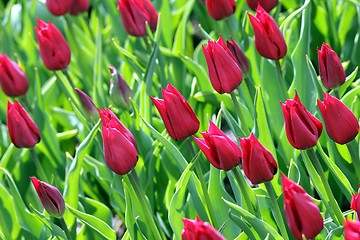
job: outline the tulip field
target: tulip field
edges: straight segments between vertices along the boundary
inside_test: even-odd
[[[215,240],[291,239],[360,240],[360,159],[359,132],[360,100],[360,2],[355,0],[58,0],[0,0],[0,239],[58,239],[79,240],[84,239]]]

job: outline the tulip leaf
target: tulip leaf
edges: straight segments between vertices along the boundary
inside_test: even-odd
[[[146,69],[144,76],[144,80],[146,84],[146,95],[150,95],[151,94],[151,90],[153,86],[153,84],[152,82],[154,69],[159,50],[159,46],[158,44],[159,38],[155,39],[158,40],[153,43],[153,50],[151,54],[150,58],[147,64]],[[155,35],[158,36],[159,34]],[[156,30],[159,31],[159,29]]]
[[[4,235],[4,239],[16,239],[21,229],[18,223],[17,225],[15,221],[16,219],[16,214],[15,212],[13,198],[6,188],[1,184],[0,185],[0,229]]]
[[[341,98],[346,92],[346,91],[350,86],[356,78],[358,71],[358,67],[356,67],[354,71],[348,76],[347,75],[345,83],[340,86],[339,86],[337,90]]]
[[[317,92],[317,96],[318,98],[322,97],[322,95],[323,89],[319,80],[317,76],[317,74],[311,61],[308,55],[306,55],[306,59],[307,65],[309,76],[313,83],[316,88]]]
[[[293,159],[291,159],[288,173],[287,177],[291,179],[298,184],[299,184],[301,176],[298,167]]]
[[[116,239],[116,234],[114,230],[102,220],[95,217],[86,213],[76,210],[78,209],[73,208],[67,204],[66,205],[67,209],[82,222],[91,228],[99,233],[106,239]]]

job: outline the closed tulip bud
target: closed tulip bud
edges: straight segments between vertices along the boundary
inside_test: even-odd
[[[130,35],[140,37],[147,36],[146,25],[146,21],[149,25],[151,30],[154,31],[156,30],[158,18],[158,14],[156,10],[152,4],[147,0],[118,0],[118,9],[121,14],[121,18],[126,31]]]
[[[231,36],[231,41],[227,40],[226,42],[228,49],[229,49],[236,60],[240,68],[243,73],[247,73],[249,69],[250,63],[249,65],[249,61],[239,46]]]
[[[113,66],[109,66],[110,74],[111,72],[110,84],[110,88],[109,93],[114,104],[119,107],[126,110],[129,109],[130,105],[130,97],[132,97],[132,92],[129,86],[128,85],[119,73]]]
[[[37,126],[33,120],[23,107],[22,107],[20,103],[16,101],[12,103],[8,100],[7,113],[7,117],[8,131],[12,142],[16,147],[21,148],[31,148],[35,146],[40,140],[40,134],[39,130]]]
[[[227,171],[232,169],[240,163],[242,155],[241,151],[238,145],[234,142],[212,122],[210,120],[208,131],[201,133],[204,139],[194,137],[195,141],[201,150],[205,155],[211,164],[215,167],[219,169]]]
[[[206,2],[205,3],[210,16],[214,19],[216,20],[220,20],[227,17],[231,15],[235,12],[236,6],[236,4],[234,0],[206,0]]]
[[[66,14],[71,6],[73,5],[74,1],[75,0],[46,0],[46,5],[50,13],[56,16],[60,16]]]
[[[335,88],[343,84],[344,83],[346,79],[346,75],[344,69],[338,56],[328,44],[324,43],[323,42],[321,49],[317,50],[318,56],[318,61],[320,77],[325,88],[330,89]]]
[[[278,4],[278,0],[246,0],[247,4],[251,10],[252,8],[255,12],[258,5],[262,5],[261,6],[265,11],[269,12]]]
[[[284,117],[286,134],[289,142],[294,148],[303,150],[309,148],[314,147],[317,143],[322,131],[322,123],[315,117],[311,113],[307,111],[296,93],[293,100],[286,100],[285,104],[281,104],[283,115]]]
[[[59,30],[50,22],[46,23],[38,18],[38,25],[35,29],[36,35],[38,40],[40,55],[46,67],[50,70],[61,70],[66,68],[70,62],[71,57],[71,53],[68,44],[63,36]]]
[[[270,151],[265,148],[252,133],[249,138],[240,138],[240,142],[242,150],[242,164],[244,172],[247,177],[253,184],[257,184],[265,182],[271,181],[276,173],[278,167],[276,162]]]
[[[103,142],[104,156],[107,166],[114,172],[120,175],[128,174],[136,165],[138,158],[137,145],[134,137],[130,131],[124,126],[112,111],[108,109],[98,110],[102,121],[102,134]]]
[[[284,38],[275,20],[259,5],[256,9],[256,15],[254,16],[248,14],[250,21],[254,31],[255,39],[255,44],[256,48],[260,55],[266,58],[276,60],[283,58],[287,52],[287,46]]]
[[[220,36],[217,42],[213,41],[208,41],[208,46],[201,46],[206,59],[210,81],[214,89],[220,94],[225,93],[230,93],[237,87],[241,84],[242,80],[242,73],[240,68],[236,60],[224,42],[222,36]]]
[[[360,222],[358,221],[354,221],[346,219],[345,218],[344,227],[344,236],[345,240],[359,240],[360,238]]]
[[[35,189],[40,199],[43,206],[48,213],[52,216],[57,218],[61,218],[63,216],[65,209],[65,203],[63,197],[57,188],[51,185],[41,181],[34,177],[30,177],[30,178]]]
[[[354,193],[352,196],[351,202],[351,206],[350,204],[352,210],[356,211],[357,215],[357,219],[358,218],[360,217],[360,195],[358,194],[355,195]]]
[[[196,220],[192,220],[185,218],[182,219],[184,224],[184,227],[182,231],[182,240],[197,240],[201,239],[212,240],[225,240],[225,237],[224,237],[212,226],[207,222],[202,222],[200,218],[196,216]]]
[[[359,124],[357,119],[353,113],[346,105],[336,98],[327,93],[323,93],[324,101],[317,100],[318,106],[324,121],[325,128],[328,135],[331,139],[337,143],[342,144],[347,143],[351,141],[355,138],[359,131]]]
[[[79,89],[77,88],[75,88],[75,90],[80,100],[81,104],[85,111],[89,116],[90,118],[94,118],[98,113],[97,114],[97,109],[94,103],[90,97],[85,93]]]
[[[0,83],[1,87],[6,95],[10,97],[16,97],[24,95],[27,91],[29,87],[29,82],[26,75],[14,61],[10,60],[6,54],[0,54]]]
[[[292,181],[283,174],[281,174],[282,180],[282,186],[284,198],[284,209],[285,215],[289,228],[296,239],[303,239],[303,235],[307,239],[312,239],[323,229],[324,225],[322,216],[318,207],[311,198],[305,191],[301,186]]]
[[[162,94],[164,99],[160,99],[154,98],[150,96],[152,101],[159,112],[166,128],[169,134],[173,139],[177,141],[182,140],[196,133],[199,129],[200,123],[193,110],[186,100],[181,94],[178,90],[169,83],[166,89],[162,89]]]
[[[76,15],[80,13],[88,11],[90,4],[89,0],[74,0],[72,5],[69,8],[69,13],[72,15]]]

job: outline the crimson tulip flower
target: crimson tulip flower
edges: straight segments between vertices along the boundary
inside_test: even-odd
[[[354,221],[346,219],[345,218],[344,227],[344,236],[345,240],[356,240],[360,239],[360,222],[358,221]]]
[[[277,5],[279,1],[277,0],[246,0],[247,4],[249,7],[251,9],[255,11],[259,4],[262,8],[268,12],[269,12]]]
[[[205,3],[210,16],[214,19],[216,20],[220,20],[227,17],[232,15],[235,11],[236,7],[236,4],[234,0],[206,0]]]
[[[225,238],[212,226],[207,222],[202,222],[200,218],[198,217],[197,216],[195,220],[191,220],[186,218],[183,218],[184,227],[182,231],[182,240],[197,240],[201,239],[212,240],[225,240]]]

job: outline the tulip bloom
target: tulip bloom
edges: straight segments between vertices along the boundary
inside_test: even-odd
[[[293,100],[286,100],[285,104],[281,103],[281,105],[285,123],[285,128],[287,137],[290,143],[294,148],[303,150],[309,148],[314,147],[317,143],[322,131],[322,123],[315,117],[311,113],[307,111],[296,93]]]
[[[350,109],[346,105],[336,98],[327,93],[323,93],[324,101],[317,100],[318,106],[324,121],[326,131],[328,135],[331,139],[337,143],[342,144],[347,143],[351,141],[355,138],[359,131],[359,124],[357,119]]]
[[[360,214],[360,195],[358,194],[355,195],[354,193],[352,196],[351,202],[351,206],[350,204],[352,210],[356,211],[357,215],[357,218],[359,218]]]
[[[260,55],[266,58],[276,60],[283,58],[287,52],[287,46],[284,38],[275,20],[259,5],[256,9],[256,15],[254,16],[248,14],[250,21],[254,31],[255,39],[255,44],[256,48]]]
[[[120,175],[128,174],[135,166],[137,162],[138,158],[137,145],[134,137],[130,131],[124,126],[112,111],[108,109],[98,110],[102,121],[102,135],[103,141],[104,157],[107,165],[111,170]]]
[[[234,0],[206,0],[206,2],[205,3],[210,16],[214,19],[216,20],[220,20],[227,17],[231,15],[235,12],[236,6],[236,4]]]
[[[194,220],[183,218],[184,227],[182,231],[182,240],[197,240],[201,239],[218,240],[225,240],[225,238],[213,227],[208,223],[206,222],[202,222],[199,217],[195,217],[197,218]]]
[[[33,120],[23,107],[22,107],[20,103],[16,101],[12,103],[8,100],[7,113],[7,117],[8,131],[12,142],[16,147],[21,148],[31,148],[35,146],[40,140],[40,134],[39,130],[37,126]]]
[[[86,112],[91,118],[97,115],[97,109],[94,103],[90,97],[85,93],[79,89],[77,88],[75,88],[75,90],[80,100],[82,106]]]
[[[151,30],[154,31],[156,30],[158,18],[158,14],[156,10],[152,4],[147,0],[118,0],[118,10],[120,11],[123,24],[127,33],[133,36],[142,37],[147,35],[146,28],[146,22],[148,22]]]
[[[217,42],[213,41],[208,41],[208,46],[202,46],[202,49],[205,56],[208,68],[208,71],[211,83],[214,89],[220,94],[225,93],[230,93],[237,87],[241,84],[242,80],[242,73],[240,68],[236,60],[229,49],[225,44],[221,35]]]
[[[249,138],[240,138],[240,142],[242,150],[242,164],[244,172],[247,177],[253,184],[257,184],[265,182],[271,181],[276,173],[278,167],[276,162],[270,151],[265,148],[252,133]]]
[[[51,14],[52,14],[56,16],[60,16],[66,14],[71,6],[73,5],[74,1],[75,0],[46,0],[46,6]]]
[[[72,5],[69,8],[69,13],[72,15],[76,15],[80,13],[85,12],[89,9],[90,5],[90,4],[89,0],[74,0]]]
[[[282,184],[284,199],[284,210],[288,226],[292,233],[296,239],[303,239],[302,236],[306,236],[306,239],[311,239],[315,237],[324,227],[323,220],[318,207],[311,198],[305,191],[301,186],[292,181],[283,174],[281,174],[282,180]]]
[[[10,97],[16,97],[24,95],[27,91],[29,87],[29,82],[26,75],[14,61],[10,60],[6,54],[0,54],[0,85],[6,95]]]
[[[243,73],[247,73],[249,69],[250,63],[249,65],[249,61],[247,58],[244,53],[239,46],[231,36],[231,41],[227,40],[226,42],[228,49],[229,49],[236,60],[240,68]]]
[[[119,107],[126,110],[130,107],[130,97],[132,97],[132,92],[129,86],[128,85],[116,69],[115,67],[111,66],[109,66],[110,74],[111,72],[110,87],[109,94],[114,104]]]
[[[38,18],[38,25],[35,29],[36,35],[38,40],[40,55],[46,67],[50,70],[61,70],[66,68],[70,62],[71,56],[70,49],[65,39],[59,30],[50,22],[46,23]]]
[[[63,216],[65,209],[65,203],[63,197],[57,188],[51,185],[41,181],[34,177],[30,177],[30,178],[35,189],[41,201],[43,206],[50,215],[57,218],[61,218]]]
[[[356,240],[360,239],[360,222],[358,221],[353,221],[346,219],[345,218],[344,229],[344,234],[345,240]]]
[[[201,150],[205,155],[211,164],[215,167],[222,170],[228,171],[235,167],[240,163],[242,155],[241,151],[238,145],[234,142],[212,122],[210,120],[208,131],[201,133],[204,138],[205,139],[201,139],[194,137],[195,141]]]
[[[166,128],[169,134],[173,139],[177,141],[182,140],[194,134],[199,130],[200,123],[193,110],[181,93],[169,83],[166,89],[162,89],[163,100],[151,97],[150,97],[155,106],[158,110],[164,122]]]
[[[278,0],[246,0],[247,4],[251,10],[252,8],[255,12],[258,5],[261,5],[262,8],[268,12],[269,12],[278,4]]]
[[[331,89],[341,85],[345,82],[346,78],[346,75],[344,69],[338,56],[328,44],[324,43],[323,42],[321,49],[322,50],[317,50],[318,56],[319,73],[323,84],[327,89]]]

